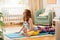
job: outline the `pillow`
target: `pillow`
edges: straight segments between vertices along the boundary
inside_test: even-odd
[[[48,15],[50,10],[52,10],[52,8],[46,8],[44,13],[38,15],[41,16],[47,16]]]
[[[40,16],[47,16],[49,13],[49,11],[45,11],[44,13],[39,15]]]

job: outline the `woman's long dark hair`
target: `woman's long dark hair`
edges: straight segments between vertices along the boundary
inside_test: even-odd
[[[31,11],[27,9],[25,9],[26,16],[23,17],[23,20],[28,22],[29,18],[31,18]]]

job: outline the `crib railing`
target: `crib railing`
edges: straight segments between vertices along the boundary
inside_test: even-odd
[[[22,17],[22,15],[11,15],[9,16],[5,16],[4,15],[3,20],[5,24],[9,24],[14,23],[14,24],[23,22]]]
[[[1,7],[1,11],[3,12],[4,16],[3,20],[5,24],[6,23],[19,23],[23,22],[22,18],[23,10],[27,7],[23,6],[25,7],[17,6],[15,7]]]

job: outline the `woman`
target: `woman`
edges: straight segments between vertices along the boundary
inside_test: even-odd
[[[33,29],[33,24],[31,15],[31,11],[27,9],[25,9],[25,11],[23,12],[23,16],[24,24],[23,25],[24,29],[23,27],[23,32],[27,34],[28,31],[32,31]]]
[[[29,36],[33,35],[34,31],[32,30],[34,30],[33,23],[31,15],[31,11],[27,9],[25,9],[25,11],[23,13],[23,18],[24,24],[23,22],[23,27],[20,31],[24,30],[23,31],[23,34]],[[36,33],[40,31],[36,31],[35,33]]]

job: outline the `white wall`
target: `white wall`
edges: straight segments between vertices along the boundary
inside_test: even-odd
[[[56,16],[59,17],[60,17],[60,0],[57,0],[56,3],[57,4],[49,4],[48,5],[47,0],[43,0],[43,8],[54,8],[55,12],[56,12]]]

